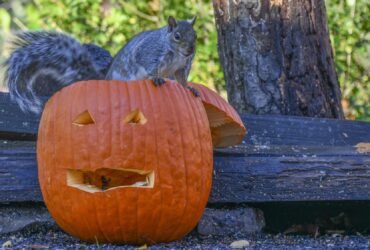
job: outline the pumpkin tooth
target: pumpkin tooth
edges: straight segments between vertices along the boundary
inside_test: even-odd
[[[144,115],[139,109],[136,109],[132,111],[124,118],[124,123],[127,124],[131,123],[132,124],[140,124],[142,125],[146,123],[147,121],[146,117]]]
[[[144,171],[129,169],[113,169],[103,168],[95,171],[86,171],[71,169],[67,169],[67,185],[90,193],[101,192],[113,189],[120,188],[134,187],[139,188],[154,188],[154,171]]]
[[[143,182],[137,182],[132,185],[133,186],[137,187],[148,186],[149,183],[145,181],[141,181]]]

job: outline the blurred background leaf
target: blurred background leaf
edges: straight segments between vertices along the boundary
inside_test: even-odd
[[[370,121],[370,17],[370,0],[326,0],[328,16],[328,21],[331,34],[331,38],[338,77],[341,84],[342,96],[342,102],[346,117],[350,119],[357,119]]]
[[[8,56],[7,51],[3,49],[4,41],[13,30],[40,29],[57,30],[69,33],[84,43],[94,43],[108,49],[113,55],[133,36],[141,31],[166,25],[167,16],[172,15],[179,19],[191,19],[194,15],[198,16],[196,27],[198,35],[197,52],[189,80],[202,83],[225,95],[225,86],[222,70],[218,60],[217,45],[217,36],[211,0],[193,0],[183,1],[180,5],[178,0],[149,0],[145,1],[123,0],[12,0],[8,1],[0,1],[0,48],[2,52],[0,57],[1,61]],[[370,89],[369,85],[370,67],[370,16],[370,0],[326,0],[328,19],[337,70],[343,95],[343,103],[347,119],[358,119],[370,121]]]

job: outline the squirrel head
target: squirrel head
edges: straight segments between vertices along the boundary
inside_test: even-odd
[[[196,17],[190,20],[177,20],[173,17],[169,15],[168,22],[168,35],[170,42],[171,47],[174,51],[178,52],[184,56],[188,56],[193,55],[195,51],[196,37],[197,39],[196,33],[193,27],[196,21]]]

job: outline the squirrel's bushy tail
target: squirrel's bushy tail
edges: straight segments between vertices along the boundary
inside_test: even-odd
[[[102,79],[104,76],[99,64],[95,63],[90,53],[88,48],[66,34],[55,32],[35,31],[37,32],[24,32],[16,34],[15,38],[10,42],[13,50],[9,58],[5,62],[5,80],[8,86],[11,98],[16,101],[22,110],[36,113],[40,113],[42,109],[44,100],[41,96],[49,97],[64,86],[80,80],[95,79]]]

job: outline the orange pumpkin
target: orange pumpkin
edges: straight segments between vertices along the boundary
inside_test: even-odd
[[[94,80],[76,83],[65,88],[57,93],[47,102],[40,122],[37,146],[37,154],[39,170],[39,180],[44,200],[52,216],[64,231],[87,241],[141,244],[172,241],[181,238],[195,227],[205,207],[211,188],[212,166],[212,149],[211,136],[206,113],[201,101],[177,83],[169,82],[158,88],[154,87],[151,81],[135,81],[127,82]]]
[[[235,109],[220,96],[217,93],[203,85],[194,83],[190,83],[189,85],[195,88],[199,91],[201,99],[203,103],[206,110],[212,135],[213,147],[224,147],[236,145],[240,144],[245,136],[246,132],[246,129],[243,123]]]

